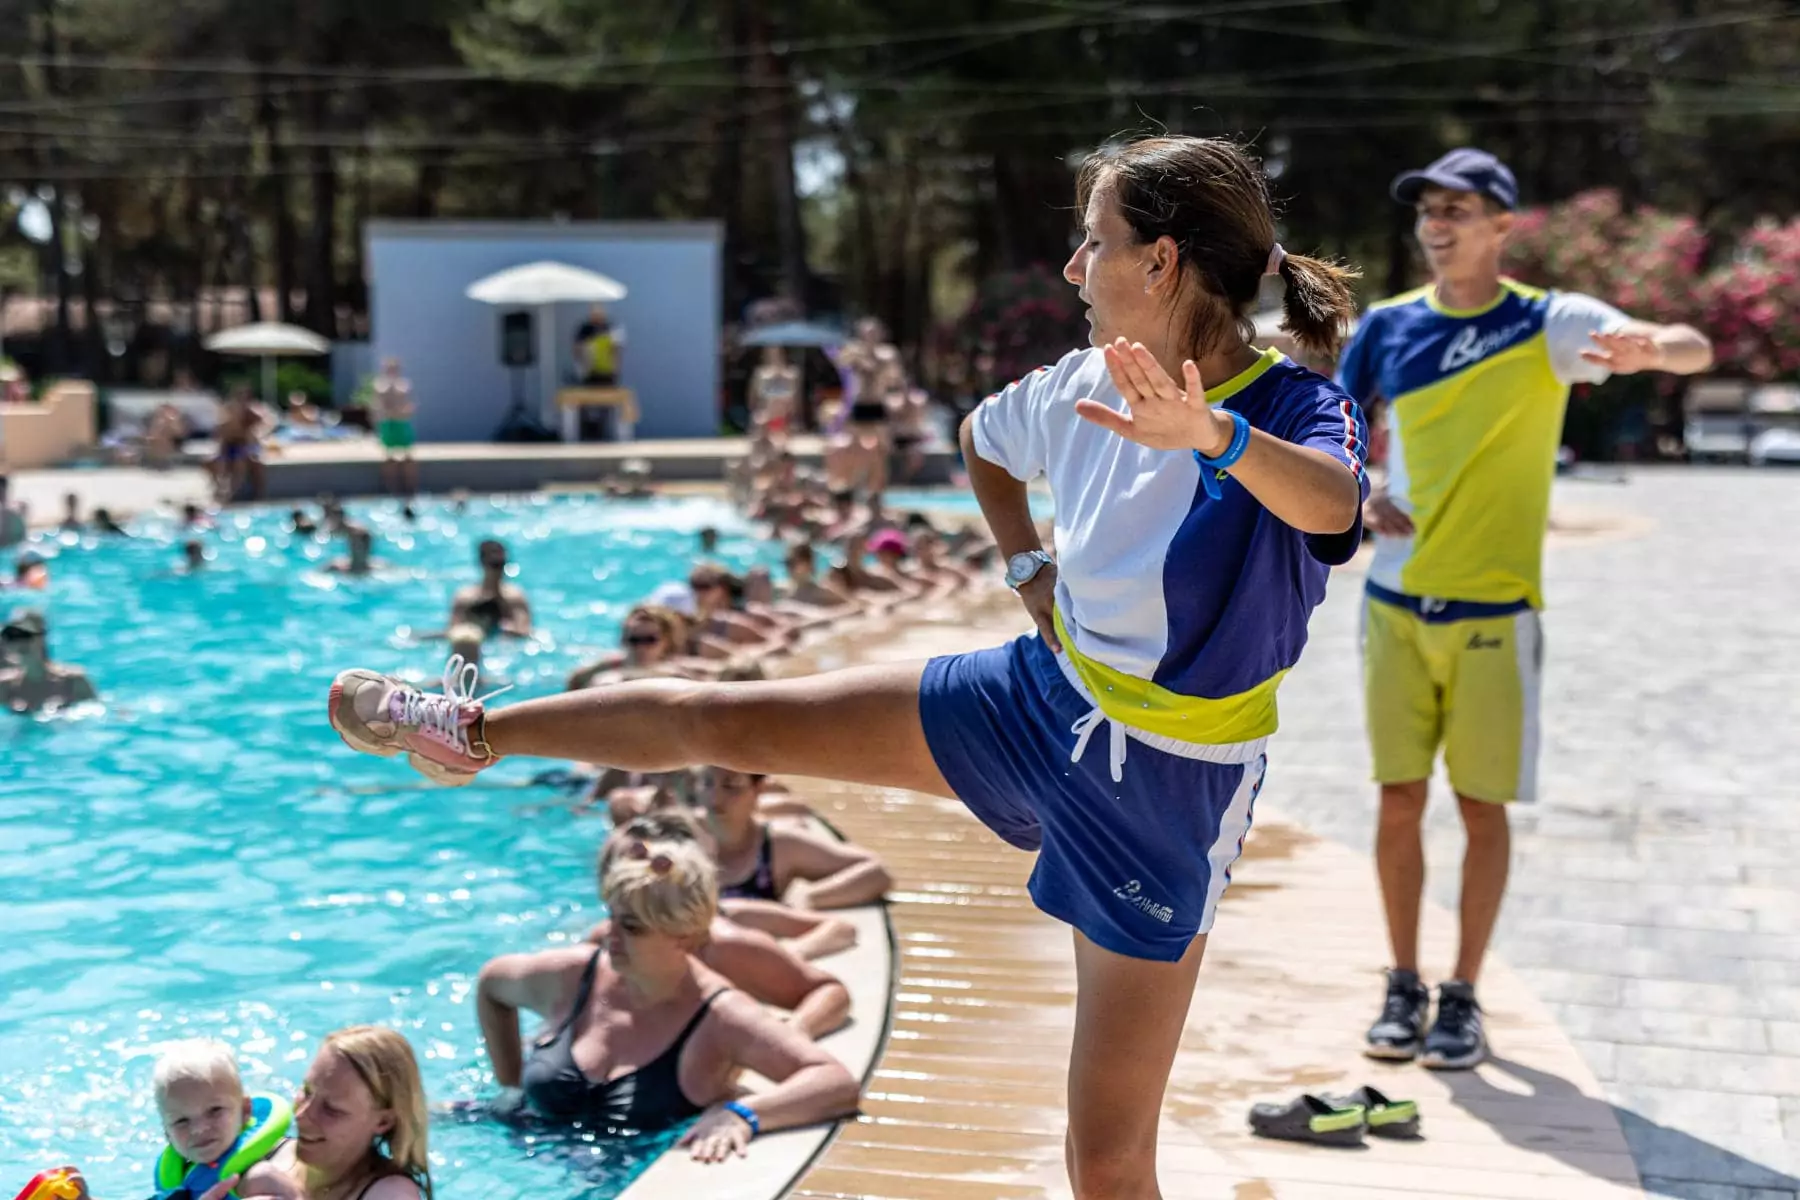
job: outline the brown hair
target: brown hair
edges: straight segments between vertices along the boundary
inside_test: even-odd
[[[742,603],[744,596],[744,579],[721,564],[709,561],[701,561],[694,566],[690,573],[690,584],[714,584],[721,585],[727,590],[731,603],[734,607]]]
[[[1190,340],[1195,356],[1225,348],[1233,334],[1249,342],[1255,333],[1249,316],[1275,241],[1275,216],[1266,178],[1246,149],[1226,139],[1179,137],[1148,138],[1098,151],[1085,160],[1077,180],[1077,199],[1084,210],[1095,189],[1110,184],[1122,216],[1141,244],[1150,244],[1167,235],[1176,243],[1181,273],[1197,276],[1199,294],[1190,317]],[[1328,357],[1336,353],[1355,308],[1350,283],[1357,271],[1325,259],[1288,254],[1278,269],[1285,284],[1284,327],[1306,351]]]

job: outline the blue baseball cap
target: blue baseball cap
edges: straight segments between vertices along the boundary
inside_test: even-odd
[[[1489,198],[1511,211],[1518,206],[1518,189],[1516,180],[1510,169],[1492,154],[1477,149],[1465,147],[1450,151],[1423,169],[1404,172],[1394,179],[1389,192],[1397,202],[1414,204],[1425,187],[1433,185],[1451,190],[1475,193]]]

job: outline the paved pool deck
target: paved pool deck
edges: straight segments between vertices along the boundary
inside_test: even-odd
[[[1359,1054],[1359,1034],[1379,1001],[1384,950],[1372,875],[1362,854],[1299,829],[1278,801],[1259,803],[1256,823],[1219,916],[1164,1104],[1159,1162],[1165,1196],[1197,1200],[1374,1200],[1378,1197],[1471,1196],[1550,1200],[1640,1196],[1636,1172],[1619,1123],[1577,1050],[1522,981],[1502,963],[1493,966],[1484,993],[1505,1058],[1470,1074],[1442,1075],[1366,1062]],[[791,1195],[802,1200],[1057,1200],[1070,1195],[1063,1168],[1064,1079],[1073,1025],[1075,984],[1069,931],[1034,909],[1024,888],[1034,858],[998,841],[953,801],[895,790],[870,790],[806,781],[800,785],[834,824],[884,855],[900,882],[889,903],[901,960],[889,1044],[866,1093],[863,1109]],[[1250,1103],[1310,1091],[1345,1091],[1366,1082],[1422,1104],[1425,1137],[1408,1143],[1372,1139],[1363,1150],[1329,1150],[1254,1139],[1243,1120]],[[1026,625],[1010,596],[1003,594],[856,646],[857,661],[892,661],[995,644]],[[1425,940],[1434,955],[1448,955],[1455,929],[1444,910],[1432,905]]]
[[[1375,807],[1361,722],[1357,633],[1362,563],[1337,572],[1301,665],[1283,687],[1283,720],[1257,825],[1215,933],[1164,1117],[1169,1196],[1615,1195],[1635,1177],[1645,1194],[1703,1200],[1800,1200],[1800,534],[1800,474],[1768,470],[1646,467],[1610,481],[1559,481],[1548,556],[1542,800],[1516,812],[1514,874],[1483,993],[1498,1062],[1469,1077],[1384,1070],[1355,1057],[1356,1042],[1378,1003],[1385,948],[1369,858]],[[849,797],[841,823],[896,858],[903,885],[894,910],[904,973],[893,1044],[866,1111],[798,1193],[816,1197],[1032,1198],[1067,1194],[1060,1175],[1061,1087],[1071,995],[1067,933],[1031,912],[1021,890],[1031,860],[988,837],[953,805],[918,797]],[[1250,1142],[1234,1127],[1249,1099],[1356,1080],[1423,1099],[1430,1148],[1380,1145],[1356,1158]],[[1428,829],[1427,973],[1447,971],[1462,837],[1445,781],[1438,779]],[[926,622],[869,653],[901,656],[989,642],[1021,622],[1000,614],[997,626]]]

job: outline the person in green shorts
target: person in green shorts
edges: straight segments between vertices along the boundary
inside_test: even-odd
[[[1381,1015],[1366,1035],[1366,1055],[1450,1069],[1474,1067],[1488,1052],[1474,986],[1505,890],[1511,852],[1506,804],[1533,799],[1537,758],[1542,545],[1570,385],[1645,371],[1696,374],[1713,362],[1708,338],[1689,326],[1641,322],[1590,296],[1527,287],[1500,275],[1501,252],[1514,221],[1518,190],[1512,172],[1491,154],[1465,147],[1393,181],[1393,198],[1416,210],[1415,231],[1434,279],[1430,285],[1370,307],[1340,361],[1338,382],[1357,402],[1386,401],[1389,417],[1388,479],[1365,503],[1365,524],[1377,537],[1363,605],[1363,656],[1368,729],[1381,802],[1375,858],[1394,958]],[[1429,997],[1418,975],[1417,944],[1424,870],[1420,826],[1440,745],[1468,839],[1461,877],[1461,939],[1453,976],[1440,985],[1436,1020],[1426,1032]]]
[[[377,423],[377,432],[384,454],[382,470],[384,485],[389,492],[409,497],[417,492],[417,467],[414,451],[415,436],[412,417],[415,411],[410,382],[400,374],[400,365],[397,357],[384,358],[379,374],[374,381],[372,406]]]

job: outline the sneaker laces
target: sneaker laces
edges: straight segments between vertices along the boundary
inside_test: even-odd
[[[1393,1023],[1407,1026],[1417,1019],[1416,1015],[1419,1005],[1419,999],[1415,990],[1401,985],[1389,985],[1379,1024]]]
[[[469,662],[460,654],[453,654],[447,662],[442,675],[443,694],[429,694],[409,685],[395,692],[401,710],[395,719],[400,723],[416,727],[424,735],[464,754],[473,755],[468,734],[469,724],[462,720],[463,713],[470,705],[478,705],[511,689],[511,685],[497,689],[482,697],[475,695],[480,672],[478,664]]]
[[[1472,994],[1440,990],[1438,1002],[1437,1021],[1438,1026],[1461,1032],[1469,1026],[1478,1007]]]

